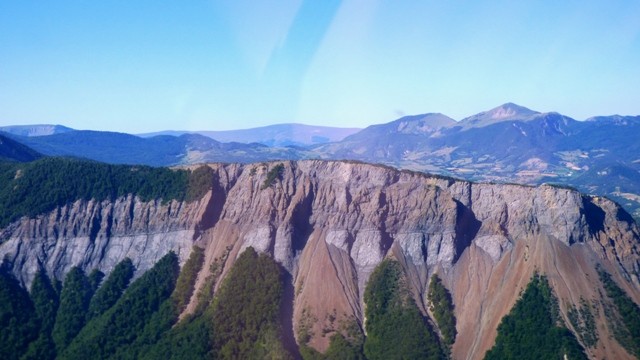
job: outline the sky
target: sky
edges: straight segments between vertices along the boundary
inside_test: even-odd
[[[575,1],[565,0],[500,1],[390,0],[294,0],[148,1],[144,0],[80,1],[0,0],[0,125],[61,124],[74,128],[139,133],[166,130],[228,130],[282,123],[299,123],[356,128],[391,121],[403,115],[440,112],[457,120],[511,101],[541,112],[556,111],[579,120],[596,115],[640,115],[640,0]]]

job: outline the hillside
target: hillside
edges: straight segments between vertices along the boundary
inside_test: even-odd
[[[222,143],[202,135],[192,134],[186,134],[179,136],[164,135],[145,138],[123,133],[92,131],[72,131],[47,136],[29,137],[13,136],[14,139],[48,156],[64,156],[84,158],[114,164],[124,164],[158,166],[166,166],[207,162],[242,162],[265,161],[284,158],[291,159],[297,159],[302,157],[302,151],[289,148],[272,148],[258,144]]]
[[[30,148],[4,135],[0,131],[0,161],[11,161],[26,162],[34,160],[41,157],[42,155]]]
[[[69,193],[66,203],[35,216],[21,218],[0,229],[0,257],[5,259],[3,268],[16,277],[15,283],[31,288],[39,270],[62,281],[76,265],[87,274],[97,269],[109,276],[117,264],[130,257],[137,279],[173,250],[177,263],[186,264],[194,246],[202,250],[201,266],[189,265],[193,287],[179,315],[158,318],[157,326],[130,338],[131,352],[145,344],[177,349],[189,338],[193,349],[203,346],[210,351],[266,351],[310,358],[337,351],[371,355],[375,337],[363,336],[362,329],[371,330],[364,318],[371,309],[380,309],[375,335],[387,340],[397,318],[413,322],[406,335],[429,334],[430,342],[422,335],[411,349],[398,348],[398,352],[418,350],[440,358],[441,351],[449,351],[454,358],[481,359],[496,343],[502,318],[511,313],[515,304],[530,298],[524,291],[537,275],[544,276],[554,297],[557,304],[541,309],[559,324],[547,331],[568,331],[588,358],[630,358],[634,348],[624,333],[634,334],[636,324],[625,319],[632,319],[640,302],[640,229],[620,206],[604,198],[584,195],[572,190],[546,185],[537,187],[476,183],[358,163],[309,160],[283,163],[209,165],[211,174],[207,192],[188,201],[177,197],[163,201],[131,195],[92,200]],[[264,306],[231,291],[224,279],[234,277],[234,270],[249,247],[275,261],[277,268],[265,263],[263,275],[244,272],[242,277],[263,276],[281,284],[281,312],[262,323],[273,325],[255,328],[255,334],[267,347],[250,350],[226,335],[227,330],[211,337],[222,322],[198,320],[222,316],[215,299],[230,298],[249,307]],[[453,312],[456,333],[450,351],[444,344],[440,330],[446,329],[442,320],[436,320],[429,302],[436,301],[429,291],[433,273],[438,275],[443,299],[450,295],[452,310],[436,310]],[[107,330],[123,321],[145,330],[159,308],[148,309],[141,321],[113,317],[124,309],[121,303],[90,325],[98,333],[117,335]],[[167,298],[177,280],[168,266],[162,292],[152,293]],[[392,294],[367,289],[372,281],[394,284]],[[83,330],[72,349],[83,349],[95,331]],[[230,320],[245,321],[241,312],[229,308]],[[514,311],[513,321],[526,321],[527,311]],[[396,305],[378,308],[374,299],[387,299]],[[183,320],[173,333],[165,333],[178,318]],[[178,343],[162,343],[164,334]],[[7,177],[5,186],[19,180]],[[548,351],[564,351],[562,346]]]

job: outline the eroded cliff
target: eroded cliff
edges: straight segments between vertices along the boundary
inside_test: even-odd
[[[59,279],[74,265],[108,272],[125,257],[132,258],[139,274],[147,269],[161,256],[173,249],[184,262],[193,244],[205,249],[205,263],[186,313],[195,310],[198,288],[204,285],[213,261],[222,266],[222,276],[228,272],[238,255],[249,246],[272,255],[291,275],[292,332],[297,333],[302,323],[311,323],[309,345],[322,351],[342,320],[355,319],[361,326],[365,320],[362,297],[370,273],[387,256],[401,262],[419,307],[426,313],[429,276],[436,271],[453,295],[458,334],[453,350],[453,358],[481,358],[494,342],[498,323],[513,305],[535,271],[545,274],[558,296],[564,320],[569,306],[585,298],[602,308],[602,292],[595,267],[599,264],[616,279],[636,302],[640,302],[640,229],[617,204],[603,198],[589,197],[572,190],[545,185],[538,187],[496,184],[479,184],[358,163],[314,161],[284,162],[281,174],[266,182],[277,163],[210,165],[214,172],[211,191],[197,202],[143,202],[131,196],[113,202],[79,201],[33,219],[23,218],[0,231],[0,253],[23,283],[28,284],[40,267]],[[586,351],[593,357],[622,358],[630,356],[609,336],[612,331],[600,310],[597,320],[600,342]]]

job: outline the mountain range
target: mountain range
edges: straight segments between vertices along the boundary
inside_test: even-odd
[[[0,134],[0,359],[13,359],[108,359],[263,358],[286,359],[508,359],[512,358],[619,359],[640,358],[640,226],[630,212],[638,209],[640,117],[610,116],[578,121],[557,113],[539,113],[512,103],[457,121],[438,113],[404,117],[389,123],[371,126],[337,141],[301,146],[274,147],[254,142],[220,142],[202,134],[142,136],[40,125],[36,128],[10,127]]]
[[[123,133],[79,130],[45,136],[29,137],[10,135],[13,139],[47,156],[59,156],[78,157],[115,164],[129,164],[159,166],[168,166],[209,162],[253,162],[284,158],[297,159],[303,157],[303,151],[293,148],[273,148],[257,143],[222,143],[205,136],[197,134],[185,134],[178,136],[162,135],[146,138]]]
[[[448,121],[439,114],[405,117],[387,124],[371,126],[339,142],[317,146],[312,151],[327,159],[355,159],[369,162],[382,163],[397,167],[430,172],[478,181],[523,183],[528,184],[555,183],[576,187],[585,192],[610,196],[625,205],[636,217],[640,217],[640,144],[635,140],[640,133],[640,116],[611,116],[590,118],[585,121],[578,121],[557,113],[540,113],[512,104],[506,104],[490,110],[464,119],[458,122]]]
[[[558,113],[540,113],[512,103],[508,103],[490,110],[456,121],[442,114],[433,113],[403,117],[388,123],[370,126],[361,130],[284,124],[261,128],[224,132],[205,132],[195,133],[169,132],[176,135],[137,136],[112,132],[75,131],[62,127],[40,125],[31,130],[27,127],[4,127],[13,139],[47,156],[76,156],[111,163],[169,166],[211,162],[256,162],[283,159],[343,159],[385,164],[399,168],[422,171],[476,181],[532,184],[551,183],[575,187],[586,193],[607,196],[621,203],[636,218],[640,220],[640,144],[636,139],[640,134],[640,116],[600,116],[578,121]],[[223,140],[246,140],[227,143],[211,139],[217,136]],[[56,133],[43,136],[22,136],[26,134],[46,134],[48,130]]]
[[[194,132],[178,131],[165,131],[153,133],[139,134],[142,137],[151,137],[159,135],[168,135],[179,136],[185,134],[200,134],[221,142],[258,143],[265,145],[274,147],[315,145],[330,142],[340,141],[347,136],[355,133],[362,129],[356,128],[342,128],[322,126],[315,126],[291,123],[293,124],[278,124],[248,129],[221,131],[198,131]]]

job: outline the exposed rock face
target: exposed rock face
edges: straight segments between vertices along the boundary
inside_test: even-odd
[[[619,282],[636,302],[640,302],[640,229],[618,205],[603,198],[588,197],[571,190],[549,186],[531,187],[512,185],[476,184],[358,163],[313,161],[286,162],[283,175],[269,187],[261,190],[268,172],[275,164],[211,165],[216,174],[212,191],[200,201],[193,203],[143,203],[129,197],[112,203],[77,202],[35,219],[23,219],[0,232],[0,255],[12,261],[14,271],[21,281],[28,283],[40,266],[60,279],[73,265],[109,272],[116,263],[127,256],[132,258],[139,272],[147,269],[160,257],[170,250],[176,251],[184,262],[193,243],[203,247],[206,255],[204,269],[198,276],[197,286],[202,285],[213,260],[225,259],[223,275],[230,268],[240,252],[249,246],[272,255],[291,274],[293,289],[293,323],[296,328],[306,315],[315,318],[310,345],[323,351],[341,319],[354,318],[362,325],[364,312],[362,300],[365,284],[376,265],[389,255],[398,259],[405,270],[419,306],[425,311],[429,276],[437,271],[453,295],[458,321],[458,336],[453,349],[453,358],[481,358],[493,344],[500,319],[508,312],[535,270],[547,275],[558,296],[564,314],[568,304],[577,303],[580,298],[598,299],[600,287],[595,267],[599,263]],[[623,358],[629,356],[607,335],[611,334],[600,310],[598,329],[601,335],[598,347],[588,350],[591,357]],[[187,311],[194,309],[196,298],[195,294]],[[337,314],[336,322],[327,320],[330,314]]]
[[[195,230],[194,225],[202,214],[202,208],[210,196],[192,204],[186,204],[173,201],[166,204],[156,201],[145,203],[131,196],[113,202],[106,201],[100,202],[79,200],[33,219],[24,218],[0,231],[0,258],[5,259],[12,263],[15,274],[20,281],[28,285],[40,268],[46,269],[49,274],[61,279],[74,266],[80,266],[88,270],[98,269],[108,274],[117,263],[129,256],[140,274],[153,266],[157,260],[173,249],[185,262],[191,250]]]

